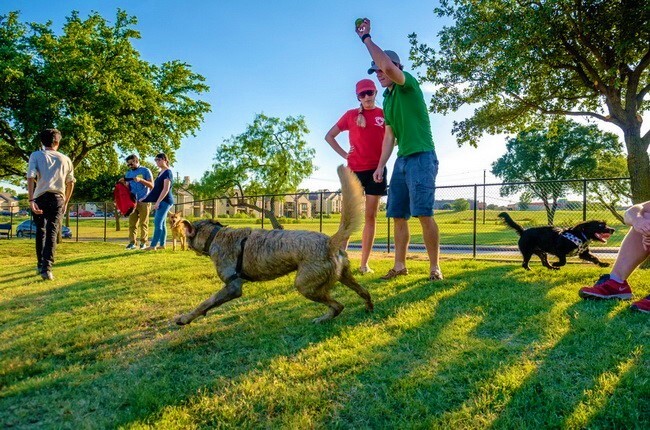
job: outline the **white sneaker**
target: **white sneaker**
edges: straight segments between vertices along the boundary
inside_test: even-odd
[[[367,266],[363,266],[365,267],[361,267],[358,269],[361,275],[369,274],[374,273],[374,270],[373,270]]]

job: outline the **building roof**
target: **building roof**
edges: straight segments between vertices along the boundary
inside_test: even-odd
[[[18,202],[18,198],[10,194],[10,193],[3,192],[1,193],[0,194],[0,200],[6,201],[7,202]]]

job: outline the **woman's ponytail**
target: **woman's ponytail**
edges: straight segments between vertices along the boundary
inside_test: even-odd
[[[363,117],[363,112],[364,108],[362,103],[359,108],[356,123],[359,127],[364,128],[366,127],[366,121],[364,115]]]

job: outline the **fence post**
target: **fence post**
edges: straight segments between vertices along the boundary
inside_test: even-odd
[[[104,202],[104,212],[103,210],[104,216],[104,242],[106,242],[107,238],[107,204],[108,203]]]
[[[212,214],[212,220],[216,219],[215,218],[216,210],[216,199],[213,199]]]
[[[77,203],[76,206],[76,242],[80,241],[79,240],[79,203]]]
[[[582,220],[586,222],[587,208],[587,180],[583,178],[583,216]]]
[[[319,230],[322,234],[323,230],[323,193],[322,190],[319,194],[320,202],[319,220],[320,224]]]
[[[390,219],[391,218],[387,217],[387,253],[390,253],[391,235],[390,237]]]
[[[477,201],[477,186],[475,183],[474,188],[474,207],[473,214],[474,212],[473,223],[473,256],[474,260],[476,258],[477,234],[477,210],[478,206]]]
[[[262,195],[262,203],[261,220],[261,228],[264,229],[264,220],[265,202],[265,197],[266,196]]]

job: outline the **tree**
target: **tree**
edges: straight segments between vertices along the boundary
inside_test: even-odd
[[[120,216],[113,202],[113,193],[116,182],[124,175],[119,173],[102,173],[91,179],[78,180],[75,185],[74,196],[74,201],[101,202],[107,202],[107,211],[112,211],[116,222],[116,231],[121,231]],[[66,223],[69,227],[69,219],[66,219]],[[65,215],[69,217],[69,212]]]
[[[587,181],[587,192],[590,200],[594,200],[598,202],[603,206],[615,217],[622,223],[624,223],[623,215],[619,212],[618,208],[622,206],[627,206],[632,199],[629,180],[621,179],[611,179],[613,180]],[[626,158],[621,155],[609,154],[605,154],[597,160],[597,165],[592,174],[593,177],[602,178],[624,178],[627,174]]]
[[[523,211],[528,210],[529,206],[532,201],[532,198],[529,192],[525,192],[520,195],[520,196],[518,204],[518,208]]]
[[[274,196],[270,200],[270,210],[259,206],[255,200],[245,199],[243,196],[294,193],[302,181],[313,173],[314,167],[312,161],[315,151],[307,146],[304,136],[309,132],[303,117],[288,117],[284,120],[259,114],[244,132],[227,140],[217,149],[212,170],[205,172],[197,187],[201,196],[223,194],[229,201],[230,205],[250,208],[266,214],[275,228],[281,228],[274,214]]]
[[[468,200],[466,199],[457,199],[453,201],[451,205],[454,211],[459,212],[467,210],[470,208],[470,204]]]
[[[439,51],[418,42],[416,34],[411,34],[411,56],[416,66],[426,66],[425,80],[434,83],[438,88],[431,101],[431,110],[443,113],[458,110],[463,104],[481,104],[470,118],[454,123],[453,131],[460,143],[476,144],[483,133],[515,133],[540,121],[542,116],[577,116],[612,123],[624,132],[633,201],[637,203],[650,199],[650,160],[648,154],[650,130],[641,135],[642,113],[648,110],[646,96],[650,90],[650,9],[646,1],[618,0],[597,1],[591,0],[443,0],[435,12],[440,17],[453,19],[456,23],[441,30]]]
[[[142,158],[162,151],[172,157],[184,137],[195,132],[210,109],[209,103],[192,98],[208,90],[201,75],[192,72],[187,64],[173,60],[157,66],[142,60],[130,41],[141,37],[134,27],[138,20],[118,9],[113,27],[96,12],[83,21],[75,11],[68,17],[61,33],[56,35],[50,24],[22,24],[16,11],[0,17],[0,178],[16,184],[23,183],[27,160],[31,152],[40,148],[38,133],[45,127],[58,127],[64,135],[61,148],[72,160],[78,176],[92,178],[105,170],[106,161],[115,162],[125,153],[138,153]]]
[[[492,164],[492,173],[506,182],[513,183],[502,186],[500,192],[502,196],[511,195],[523,189],[528,190],[543,201],[547,214],[548,225],[553,224],[558,198],[564,195],[570,188],[570,184],[557,182],[543,182],[590,177],[598,162],[598,158],[621,153],[620,145],[615,134],[602,132],[594,125],[586,126],[562,119],[551,123],[547,130],[532,126],[521,132],[514,138],[507,139],[506,153]],[[530,184],[521,184],[521,182],[534,182]]]

